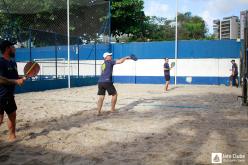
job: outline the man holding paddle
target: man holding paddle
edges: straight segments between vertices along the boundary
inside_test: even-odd
[[[171,68],[169,65],[169,59],[167,58],[165,58],[164,69],[164,76],[166,83],[165,82],[164,92],[167,92],[169,87],[170,81],[170,70],[174,67],[175,63],[172,63]]]
[[[112,77],[113,68],[115,64],[120,64],[124,62],[128,59],[131,59],[135,61],[138,59],[133,55],[128,56],[115,61],[113,60],[112,59],[112,53],[106,52],[103,54],[104,62],[101,67],[101,70],[102,72],[98,82],[98,93],[99,97],[97,106],[98,114],[99,115],[101,115],[101,111],[103,103],[105,97],[106,89],[109,95],[112,95],[111,106],[111,112],[115,112],[115,107],[117,100],[117,92],[113,84]]]
[[[232,66],[232,70],[231,68],[232,73],[230,77],[230,86],[231,86],[235,85],[238,89],[239,84],[238,83],[238,68],[236,62],[235,64],[235,60],[231,60]]]
[[[1,43],[0,47],[2,55],[0,59],[0,126],[3,122],[4,114],[5,111],[8,117],[8,123],[7,123],[9,131],[8,140],[13,142],[16,138],[16,112],[17,108],[14,97],[15,86],[18,85],[20,86],[23,85],[26,78],[19,78],[16,61],[12,60],[15,58],[15,48],[14,45],[16,44],[6,40]]]

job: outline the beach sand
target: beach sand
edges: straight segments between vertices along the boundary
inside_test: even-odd
[[[6,116],[3,124],[0,128],[0,165],[6,165],[195,165],[202,165],[211,164],[211,153],[242,154],[247,157],[241,162],[226,163],[222,164],[234,164],[243,165],[248,164],[248,107],[241,106],[241,100],[237,100],[237,96],[241,95],[241,89],[222,86],[172,86],[169,92],[163,93],[163,85],[139,85],[115,84],[118,94],[117,113],[107,113],[110,109],[111,97],[107,96],[104,103],[102,116],[97,116],[96,108],[97,98],[97,86],[53,90],[20,94],[15,95],[18,108],[17,115],[17,140],[12,143],[6,141],[7,137]]]

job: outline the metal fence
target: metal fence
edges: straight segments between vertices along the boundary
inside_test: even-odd
[[[69,60],[73,60],[70,67],[73,74],[71,75],[81,76],[85,76],[80,73],[80,67],[87,67],[92,70],[92,75],[96,75],[96,63],[84,65],[80,65],[80,63],[86,63],[80,60],[87,59],[81,56],[85,56],[91,59],[95,59],[96,53],[103,53],[96,50],[101,49],[101,44],[109,45],[110,39],[110,2],[105,0],[69,0],[69,28],[71,53],[75,54],[69,58],[63,54],[68,52],[65,49],[62,56],[61,54],[61,49],[64,49],[68,43],[67,23],[68,19],[67,14],[67,4],[68,0],[46,0],[42,1],[38,0],[24,0],[20,1],[12,0],[0,0],[0,39],[3,40],[7,39],[13,41],[17,41],[17,52],[25,52],[25,54],[21,54],[27,61],[36,60],[43,66],[40,74],[43,74],[39,77],[46,77],[47,73],[48,72],[51,78],[66,78],[65,72],[67,72],[65,64]],[[79,50],[83,46],[89,47],[90,51],[83,52]],[[24,63],[22,59],[19,63]],[[49,49],[49,51],[45,51],[44,49]],[[37,52],[39,56],[37,59]]]

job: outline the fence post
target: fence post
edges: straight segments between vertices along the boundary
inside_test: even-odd
[[[94,43],[95,45],[95,52],[94,50],[95,56],[94,55],[95,59],[94,58],[95,62],[95,78],[97,74],[96,71],[96,58],[97,60],[96,55],[96,39]]]
[[[55,47],[55,68],[56,80],[58,77],[58,72],[57,74],[58,71],[57,66],[58,68],[57,63],[57,35],[58,34],[54,33],[54,37]]]
[[[79,55],[80,49],[79,44],[80,40],[78,38],[77,47],[77,52],[76,50],[78,61],[78,79],[80,75],[80,67],[79,69],[80,65],[80,58],[79,60],[80,56],[80,53]]]
[[[30,27],[29,29],[29,61],[32,61],[32,55],[31,48],[32,50],[31,46],[32,38],[32,33]]]

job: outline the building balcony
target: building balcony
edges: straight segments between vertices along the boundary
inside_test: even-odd
[[[230,32],[230,31],[229,27],[228,29],[221,29],[221,32]]]
[[[230,34],[230,31],[221,31],[221,34]]]

